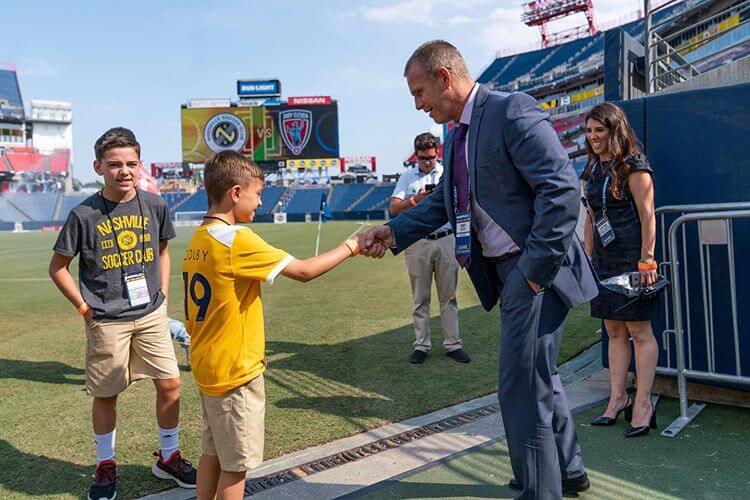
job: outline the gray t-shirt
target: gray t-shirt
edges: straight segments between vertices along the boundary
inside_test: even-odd
[[[167,204],[161,196],[139,190],[136,197],[124,203],[117,203],[104,199],[100,193],[91,196],[72,210],[58,237],[53,249],[57,253],[72,257],[79,254],[79,275],[81,292],[84,300],[94,310],[94,320],[122,320],[142,317],[158,308],[166,298],[160,290],[159,255],[159,244],[175,237]],[[124,275],[145,272],[150,302],[133,308],[130,304],[124,282]]]

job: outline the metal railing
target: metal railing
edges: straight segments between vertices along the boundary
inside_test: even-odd
[[[693,204],[687,205],[670,205],[659,207],[654,211],[657,219],[657,227],[660,232],[659,236],[661,261],[659,265],[659,273],[666,275],[672,259],[667,236],[668,227],[666,223],[667,216],[676,214],[678,217],[687,213],[738,210],[750,210],[750,202],[734,202],[728,203]],[[672,364],[671,347],[666,335],[673,333],[674,329],[669,327],[672,323],[670,311],[672,307],[671,294],[664,293],[663,302],[665,314],[665,329],[661,336],[666,356],[666,368],[657,368],[662,371],[662,375],[675,375],[676,371]],[[693,367],[692,348],[692,327],[689,315],[686,322],[687,350],[689,366]],[[682,247],[681,255],[683,263],[687,261],[687,248],[686,243],[687,239],[685,225],[680,228]],[[685,301],[690,301],[689,277],[686,266],[682,270],[682,277],[684,281]]]
[[[735,271],[735,252],[732,220],[737,219],[750,219],[750,202],[716,204],[668,206],[657,208],[657,215],[660,219],[663,262],[659,266],[669,267],[672,282],[671,296],[665,294],[665,304],[666,328],[663,333],[663,343],[667,356],[667,367],[657,367],[657,374],[677,377],[680,402],[680,416],[662,432],[662,436],[675,437],[706,406],[700,402],[688,406],[687,389],[686,383],[688,378],[693,379],[744,385],[750,386],[750,377],[743,376],[738,321],[737,289]],[[727,252],[729,287],[733,346],[734,350],[734,374],[716,372],[716,343],[710,248],[716,245],[726,246]],[[697,222],[699,239],[697,248],[700,256],[701,295],[703,307],[706,349],[706,370],[695,369],[692,348],[690,294],[687,267],[687,245],[686,224],[690,222]],[[667,241],[664,237],[666,214],[682,214],[670,225]],[[671,367],[670,345],[667,337],[670,333],[674,336],[676,368]],[[669,314],[669,302],[670,297],[673,314]],[[681,253],[678,244],[678,237],[682,245]],[[670,316],[674,327],[670,328]]]
[[[646,77],[646,92],[650,94],[689,79],[702,73],[696,68],[702,63],[717,54],[708,54],[689,62],[684,58],[683,54],[704,45],[737,29],[747,24],[750,19],[741,20],[738,24],[721,31],[717,30],[698,40],[691,41],[676,48],[672,46],[680,37],[694,29],[725,17],[731,12],[738,12],[750,6],[750,0],[746,0],[730,5],[726,8],[710,16],[662,37],[657,32],[673,21],[670,17],[654,25],[653,18],[655,13],[673,4],[675,0],[666,3],[656,8],[651,9],[651,0],[644,0],[645,22],[644,46]],[[727,50],[744,41],[741,41],[725,49]]]

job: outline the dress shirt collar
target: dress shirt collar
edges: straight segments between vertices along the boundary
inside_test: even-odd
[[[477,92],[480,84],[476,83],[472,89],[468,99],[464,107],[462,114],[460,118],[460,123],[468,125],[470,124],[474,104]]]

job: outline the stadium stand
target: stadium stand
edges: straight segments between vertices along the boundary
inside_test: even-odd
[[[161,195],[167,203],[170,210],[173,210],[179,203],[187,198],[192,193],[184,192],[171,192],[167,193],[162,193]]]
[[[66,220],[70,212],[73,208],[81,203],[91,195],[88,194],[73,194],[69,195],[63,195],[60,205],[59,211],[54,218],[62,221]]]
[[[553,117],[553,125],[570,155],[574,158],[585,154],[583,117],[588,109],[604,100],[604,31],[594,35],[546,48],[522,53],[497,57],[476,80],[502,92],[522,91],[530,94],[539,100]],[[663,23],[658,32],[664,36],[675,33],[676,38],[671,41],[673,47],[686,49],[680,52],[688,62],[698,61],[695,65],[699,71],[705,72],[731,61],[750,55],[750,24],[744,24],[750,15],[750,10],[744,2],[733,2],[729,0],[685,0],[668,5],[655,13],[653,21],[655,25]],[[638,41],[643,41],[645,23],[642,18],[619,26]],[[704,45],[695,42],[724,31],[725,35],[716,36]],[[681,29],[701,20],[707,20],[694,29],[686,30]],[[722,16],[713,16],[717,11],[729,8]]]
[[[54,217],[54,212],[57,201],[58,195],[51,193],[5,193],[3,196],[13,205],[25,214],[32,220],[52,220]]]
[[[20,172],[45,172],[49,171],[45,155],[40,154],[35,148],[27,148],[13,147],[6,151],[5,155],[9,162],[13,171]]]
[[[285,192],[286,188],[277,186],[268,186],[264,188],[261,199],[262,204],[256,211],[256,215],[263,214],[270,214],[273,210],[284,192]]]
[[[9,193],[5,193],[0,195],[0,220],[8,222],[27,221],[31,219],[22,212],[4,197]]]
[[[208,208],[207,196],[204,188],[200,188],[197,192],[183,201],[174,212],[205,212]]]
[[[11,69],[0,68],[0,99],[5,102],[3,106],[0,106],[0,120],[6,120],[15,122],[19,122],[23,121],[25,115],[24,111],[24,107],[15,70]]]
[[[320,209],[321,198],[324,193],[327,193],[328,189],[312,188],[296,188],[292,197],[289,201],[286,207],[286,212],[292,214],[317,213]]]
[[[344,184],[334,186],[330,199],[329,207],[332,212],[336,212],[345,211],[352,205],[369,192],[375,186],[372,184]]]
[[[386,207],[394,188],[394,185],[379,185],[371,191],[360,201],[350,208],[354,211],[374,210],[384,208]]]
[[[50,165],[50,169],[51,173],[56,174],[65,174],[68,172],[70,164],[70,149],[65,149],[60,148],[53,151],[49,158]]]

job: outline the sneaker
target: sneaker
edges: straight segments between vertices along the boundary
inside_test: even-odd
[[[414,350],[412,354],[409,359],[409,362],[413,364],[420,364],[424,362],[427,356],[427,352],[420,350]]]
[[[446,353],[447,356],[453,359],[458,362],[463,363],[467,363],[471,362],[470,356],[461,348],[454,350]]]
[[[188,460],[182,458],[178,449],[172,455],[168,461],[164,462],[160,451],[152,454],[159,459],[152,467],[152,473],[157,477],[161,479],[167,479],[175,481],[180,487],[193,489],[196,488],[196,479],[197,471]]]
[[[95,479],[90,488],[88,495],[88,500],[113,500],[116,496],[116,463],[112,460],[104,460],[97,465],[95,475]]]

